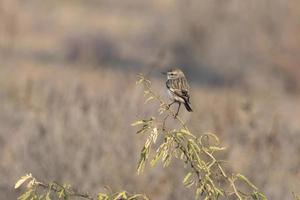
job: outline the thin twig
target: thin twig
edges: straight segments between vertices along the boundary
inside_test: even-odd
[[[141,76],[143,83],[143,84],[146,88],[146,91],[148,91],[152,97],[153,97],[158,100],[161,106],[165,106],[165,110],[169,112],[168,115],[170,115],[174,117],[181,125],[185,130],[189,131],[188,127],[187,127],[183,121],[178,115],[169,108],[167,103],[158,95],[152,90],[150,82],[147,81],[149,80],[147,80],[142,76]]]
[[[237,189],[234,183],[234,182],[235,181],[230,178],[228,178],[228,180],[230,183],[234,191],[234,193],[237,197],[239,200],[243,200],[238,191],[237,190]]]
[[[218,167],[224,179],[223,180],[227,182],[229,187],[233,189],[232,195],[235,195],[239,200],[243,199],[241,195],[246,195],[244,196],[250,197],[251,194],[245,194],[241,192],[237,189],[235,184],[236,176],[228,177],[225,171],[221,165],[219,160],[216,159],[214,155],[214,150],[209,151],[211,146],[209,143],[204,145],[202,140],[203,136],[199,137],[194,136],[189,130],[181,118],[177,116],[175,112],[172,110],[170,108],[163,99],[152,90],[150,81],[146,79],[141,74],[139,83],[143,83],[145,90],[145,94],[151,96],[147,99],[156,99],[160,104],[160,113],[166,114],[163,119],[162,130],[165,135],[168,135],[168,131],[166,131],[166,121],[169,116],[174,116],[175,120],[181,125],[182,129],[178,130],[171,131],[176,146],[175,148],[180,150],[185,157],[186,158],[185,162],[190,165],[193,174],[196,174],[198,179],[197,188],[198,191],[201,190],[201,196],[204,192],[210,198],[212,194],[218,196],[223,193],[215,186],[214,177],[212,174],[211,168],[214,166]],[[218,137],[213,136],[216,141],[215,145],[219,145]],[[183,140],[177,134],[182,133]],[[201,156],[202,154],[207,155],[202,159]],[[203,160],[205,158],[209,159],[207,162]],[[225,194],[222,195],[226,195],[226,191],[222,190]],[[169,152],[171,148],[167,148]]]
[[[189,154],[185,148],[186,147],[182,144],[181,143],[176,137],[172,137],[174,138],[174,140],[179,147],[179,148],[183,153],[185,156],[187,160],[190,164],[191,167],[197,176],[198,180],[198,182],[201,182],[200,169],[199,171],[195,165],[194,166],[194,162],[193,160],[189,155]]]
[[[95,199],[87,194],[84,194],[73,191],[75,190],[71,191],[67,190],[62,186],[56,183],[54,184],[60,187],[65,190],[68,194],[70,196],[78,197],[90,200],[94,200]],[[55,186],[51,184],[47,184],[40,182],[36,182],[35,184],[38,186],[43,187],[41,188],[49,189],[55,192],[59,192],[62,190],[55,188],[57,187],[53,187]]]

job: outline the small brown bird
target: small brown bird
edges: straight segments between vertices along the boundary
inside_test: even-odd
[[[189,86],[185,76],[181,69],[175,68],[176,69],[172,69],[165,73],[162,73],[167,75],[166,88],[167,86],[168,93],[170,98],[173,102],[169,104],[169,108],[173,103],[178,103],[178,108],[175,117],[178,115],[181,104],[182,103],[183,103],[187,111],[191,112],[193,111],[191,107],[189,92]]]

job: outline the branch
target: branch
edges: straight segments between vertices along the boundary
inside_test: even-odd
[[[146,102],[152,100],[156,100],[160,103],[159,110],[159,114],[166,114],[162,121],[162,123],[154,117],[151,117],[150,120],[140,120],[132,124],[133,126],[142,125],[141,129],[136,132],[140,134],[149,134],[146,142],[143,148],[138,166],[138,173],[143,170],[146,162],[150,158],[151,150],[155,147],[154,143],[159,135],[165,139],[158,141],[163,141],[155,151],[151,164],[154,165],[161,159],[163,163],[163,166],[168,166],[173,155],[177,158],[180,153],[180,159],[190,166],[190,169],[185,177],[184,176],[183,182],[186,187],[190,187],[194,185],[196,188],[196,198],[200,195],[205,195],[205,199],[217,199],[221,196],[235,195],[240,200],[252,198],[254,200],[266,200],[266,196],[259,192],[257,188],[244,176],[240,174],[233,175],[229,177],[221,165],[222,161],[217,159],[214,152],[223,151],[226,149],[220,146],[219,138],[215,134],[209,133],[200,135],[200,137],[197,137],[191,133],[186,125],[180,117],[176,116],[174,112],[170,109],[163,99],[152,90],[150,81],[146,79],[143,75],[139,75],[137,83],[143,85],[144,89],[144,94],[147,98]],[[181,129],[166,129],[165,122],[169,116],[174,116],[176,121],[181,127]],[[252,190],[252,193],[248,194],[238,190],[235,181],[240,180],[247,184],[249,190]],[[229,191],[225,189],[227,184],[231,188]],[[157,128],[159,124],[162,124],[162,129]],[[219,180],[218,185],[216,188],[216,180]],[[222,177],[217,177],[219,173]],[[204,139],[208,139],[205,143]]]
[[[86,193],[85,194],[81,193],[75,192],[77,190],[70,190],[61,185],[57,183],[51,184],[47,184],[40,182],[36,182],[36,185],[41,187],[45,189],[49,189],[53,191],[54,192],[58,193],[62,191],[63,190],[65,190],[68,196],[77,197],[83,198],[84,199],[93,200],[95,199]],[[61,188],[59,189],[54,186],[58,186]]]
[[[144,94],[149,96],[149,98],[145,101],[147,102],[152,99],[157,99],[160,104],[160,112],[161,114],[165,112],[166,111],[168,112],[164,119],[163,125],[163,129],[164,129],[164,125],[166,120],[169,116],[173,116],[179,123],[182,127],[188,131],[188,128],[183,121],[175,112],[171,110],[167,103],[158,95],[152,90],[151,86],[151,82],[145,78],[142,74],[139,74],[137,84],[142,84],[144,87]]]
[[[98,193],[97,199],[91,196],[86,193],[80,193],[73,189],[69,186],[61,185],[55,182],[51,183],[44,183],[36,180],[31,174],[27,174],[19,179],[15,185],[15,189],[21,187],[27,181],[27,189],[17,200],[38,200],[43,199],[50,200],[52,195],[60,199],[68,199],[72,197],[75,197],[90,200],[111,200],[109,199],[118,200],[149,200],[145,195],[141,194],[131,194],[125,191],[117,192],[108,194],[102,193]],[[40,188],[43,190],[38,190]]]

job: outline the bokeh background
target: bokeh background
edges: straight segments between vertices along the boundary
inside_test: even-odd
[[[162,170],[160,166],[146,169],[144,174],[136,176],[136,165],[144,138],[137,136],[131,122],[142,117],[148,117],[155,111],[156,104],[145,105],[141,89],[135,85],[136,73],[144,73],[152,80],[154,89],[167,100],[164,89],[165,78],[159,73],[173,66],[181,67],[191,83],[193,113],[180,113],[195,134],[210,131],[216,133],[228,149],[223,158],[230,162],[232,170],[245,174],[272,200],[292,199],[292,192],[300,194],[300,95],[300,2],[296,0],[253,0],[249,1],[233,0],[222,1],[214,0],[163,0],[151,1],[129,0],[0,0],[0,199],[15,199],[21,193],[12,188],[19,176],[29,172],[40,180],[68,183],[92,194],[103,191],[106,184],[115,190],[122,189],[146,194],[152,199],[159,200],[194,199],[181,184],[184,172],[182,164],[176,161],[168,168]]]

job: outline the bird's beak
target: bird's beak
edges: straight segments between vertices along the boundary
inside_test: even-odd
[[[167,72],[161,72],[162,75],[167,75]]]

